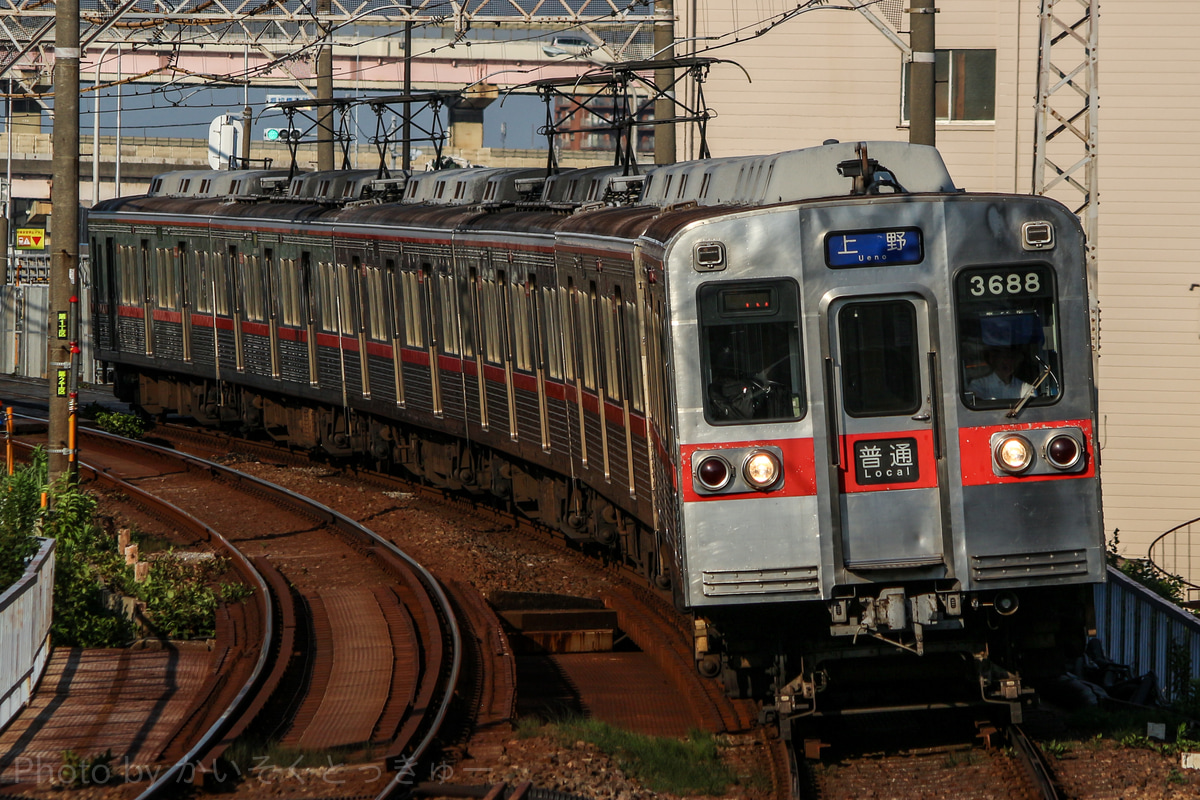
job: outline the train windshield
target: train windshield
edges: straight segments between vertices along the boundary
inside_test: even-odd
[[[792,280],[780,280],[768,282],[709,283],[698,291],[701,379],[705,394],[705,416],[710,424],[719,424],[794,420],[803,417],[805,409],[800,350],[800,323],[798,286]]]
[[[982,409],[1015,408],[1020,404],[1036,405],[1054,402],[1061,393],[1058,309],[1052,270],[1043,264],[972,269],[961,272],[956,279],[956,299],[960,349],[960,376],[963,401],[968,407]]]

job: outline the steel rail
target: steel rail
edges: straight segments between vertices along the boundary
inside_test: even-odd
[[[251,696],[266,670],[275,633],[274,611],[269,588],[260,571],[235,547],[221,534],[178,507],[152,495],[139,487],[85,462],[79,462],[80,470],[86,470],[95,479],[116,487],[147,504],[166,511],[176,522],[209,540],[218,542],[236,563],[241,574],[252,578],[258,589],[257,596],[264,624],[263,642],[255,665],[235,696],[218,718],[190,749],[157,780],[137,796],[137,800],[150,800],[159,796],[170,783],[178,779],[179,774],[225,735],[236,718],[249,703]],[[89,431],[88,435],[128,444],[127,438],[99,431]],[[23,449],[33,449],[25,442],[16,442]],[[18,415],[24,418],[46,420],[42,418]],[[139,443],[152,448],[157,446]]]
[[[436,579],[426,568],[395,545],[354,520],[323,504],[277,485],[206,459],[146,442],[136,441],[89,428],[80,428],[80,436],[95,436],[137,446],[188,466],[222,475],[232,481],[252,485],[256,490],[275,497],[289,505],[302,507],[305,513],[315,512],[328,524],[342,532],[347,538],[384,551],[405,564],[415,573],[424,589],[435,600],[437,612],[449,634],[450,665],[442,683],[448,689],[443,692],[435,713],[422,717],[424,734],[420,742],[405,751],[406,766],[398,771],[377,797],[382,799],[397,794],[405,781],[411,777],[413,768],[429,751],[449,711],[462,668],[462,636],[449,599]],[[154,800],[204,749],[197,745],[135,800]],[[44,419],[19,415],[25,418]]]
[[[1006,731],[1008,738],[1019,761],[1044,800],[1058,800],[1062,797],[1054,780],[1051,768],[1041,749],[1016,725],[1009,725]]]

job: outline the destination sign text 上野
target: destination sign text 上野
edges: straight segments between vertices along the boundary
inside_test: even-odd
[[[825,256],[827,265],[832,268],[846,268],[850,267],[908,265],[920,263],[924,259],[922,233],[918,228],[902,228],[889,230],[847,231],[827,234],[825,240]]]

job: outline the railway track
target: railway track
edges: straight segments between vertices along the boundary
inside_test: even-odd
[[[934,735],[928,729],[938,724],[915,715],[892,729],[890,723],[883,723],[888,733],[864,733],[872,723],[845,728],[831,758],[823,752],[823,761],[805,759],[805,754],[789,748],[793,769],[793,796],[802,800],[849,800],[866,796],[880,796],[881,787],[886,787],[886,796],[895,800],[922,800],[929,797],[952,797],[956,800],[1059,800],[1064,797],[1052,766],[1039,747],[1019,726],[996,727],[985,721],[976,721],[977,735],[969,740],[957,725],[944,725],[946,729]]]
[[[1060,791],[1050,763],[1037,743],[1030,739],[1020,727],[1015,725],[1008,727],[1006,734],[1015,756],[1032,787],[1032,792],[1029,796],[1043,800],[1059,800],[1065,796]]]
[[[604,598],[605,605],[617,612],[620,627],[668,673],[684,698],[693,705],[705,728],[712,731],[744,731],[756,726],[757,706],[753,702],[730,700],[717,681],[704,679],[695,671],[690,631],[685,618],[676,612],[667,593],[651,590],[641,574],[615,563],[602,564],[594,559],[585,558],[559,533],[534,524],[524,517],[461,497],[456,497],[392,475],[370,471],[354,472],[354,481],[390,492],[417,493],[440,504],[457,507],[517,530],[572,560],[578,569],[612,577],[611,590]],[[194,446],[205,452],[217,451],[227,455],[240,455],[294,465],[309,463],[307,459],[268,443],[256,442],[180,425],[170,424],[155,428],[178,446]]]
[[[680,618],[661,597],[643,586],[634,588],[639,576],[624,576],[633,578],[605,601],[621,615],[621,628],[634,634],[635,641],[651,643],[647,648],[677,683],[680,694],[693,700],[706,720],[706,727],[717,730],[743,730],[753,724],[753,706],[730,702],[711,681],[698,680],[691,661],[687,631]],[[498,666],[478,667],[488,656],[488,651],[504,650],[501,632],[468,637],[466,659],[473,663],[466,692],[476,710],[476,725],[482,728],[511,717],[511,708],[503,698],[511,698],[513,661],[501,659]],[[257,458],[269,463],[308,464],[308,458],[269,445],[172,426],[156,430],[179,448],[190,447],[207,454],[222,453],[234,462]],[[778,797],[837,797],[836,790],[812,794],[819,782],[802,769],[789,774],[788,756],[777,741],[772,746],[772,776]],[[387,491],[419,493],[451,506],[463,505],[463,501],[385,475],[355,474],[355,480],[372,484]],[[452,581],[446,581],[450,601],[460,612],[473,610],[477,617],[471,628],[487,630],[488,625],[496,625],[494,616],[477,607],[481,602],[477,592],[463,591]],[[537,530],[520,518],[509,515],[502,520],[505,525],[526,527],[560,550],[576,555],[575,550],[556,536]],[[620,572],[612,565],[601,567],[593,564],[590,568],[610,574]],[[1012,796],[1054,797],[1027,791]],[[793,795],[800,786],[805,784],[810,794]],[[481,511],[474,503],[467,503],[475,513]]]
[[[434,578],[397,548],[339,512],[208,460],[91,431],[80,431],[88,457],[82,469],[163,523],[231,554],[246,580],[256,587],[255,612],[224,626],[237,643],[211,656],[212,677],[194,695],[195,703],[149,757],[171,763],[144,792],[146,798],[158,795],[199,765],[209,770],[235,736],[247,732],[275,737],[294,748],[341,751],[370,748],[382,754],[390,780],[366,788],[366,793],[387,797],[426,755],[447,716],[462,664],[462,642],[451,603]],[[105,749],[102,732],[84,753]]]
[[[355,472],[348,476],[356,485],[376,488],[387,494],[415,494],[435,504],[461,510],[484,521],[478,524],[516,530],[569,561],[571,571],[581,576],[597,576],[604,581],[603,603],[617,614],[619,629],[628,635],[653,661],[673,685],[679,701],[691,707],[696,726],[715,732],[752,730],[757,727],[757,705],[749,701],[729,699],[719,682],[701,677],[695,668],[692,652],[692,633],[684,618],[675,611],[666,594],[649,589],[641,575],[618,565],[584,557],[558,533],[541,528],[520,516],[462,497],[457,497],[389,475],[367,471]],[[273,445],[177,425],[160,425],[154,430],[177,446],[236,461],[248,459],[270,463],[294,465],[310,463]],[[775,758],[769,766],[777,797],[788,798],[789,778],[784,761]],[[779,748],[778,741],[771,741],[767,748]],[[379,513],[365,507],[360,514]],[[455,582],[447,579],[447,587],[454,588]],[[329,494],[336,495],[338,490],[330,487]],[[499,682],[509,680],[505,674]],[[622,702],[632,701],[627,695]]]

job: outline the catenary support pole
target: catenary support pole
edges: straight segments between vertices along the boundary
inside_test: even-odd
[[[935,98],[935,13],[934,0],[912,0],[910,11],[911,47],[912,51],[909,77],[910,143],[935,146],[936,105]]]
[[[672,59],[674,55],[674,0],[655,0],[656,20],[654,24],[654,43],[655,59]],[[654,126],[655,145],[654,150],[654,163],[659,165],[676,163],[676,145],[675,126],[671,124],[659,124]],[[675,103],[671,97],[662,97],[655,101],[654,115],[656,120],[668,119],[675,116]],[[674,70],[670,69],[655,70],[654,81],[660,90],[673,84],[675,77]]]
[[[317,4],[318,18],[323,38],[317,52],[316,67],[317,76],[316,99],[320,101],[331,101],[333,97],[333,73],[332,36],[327,21],[332,11],[331,0],[320,0]],[[317,106],[317,171],[332,171],[335,167],[334,142],[334,110],[331,103]]]
[[[54,83],[54,117],[52,139],[52,248],[47,346],[49,385],[48,471],[51,484],[69,470],[69,419],[75,362],[71,344],[77,337],[72,327],[72,299],[74,295],[78,268],[79,192],[79,71],[80,65],[79,0],[59,0],[56,5]]]

